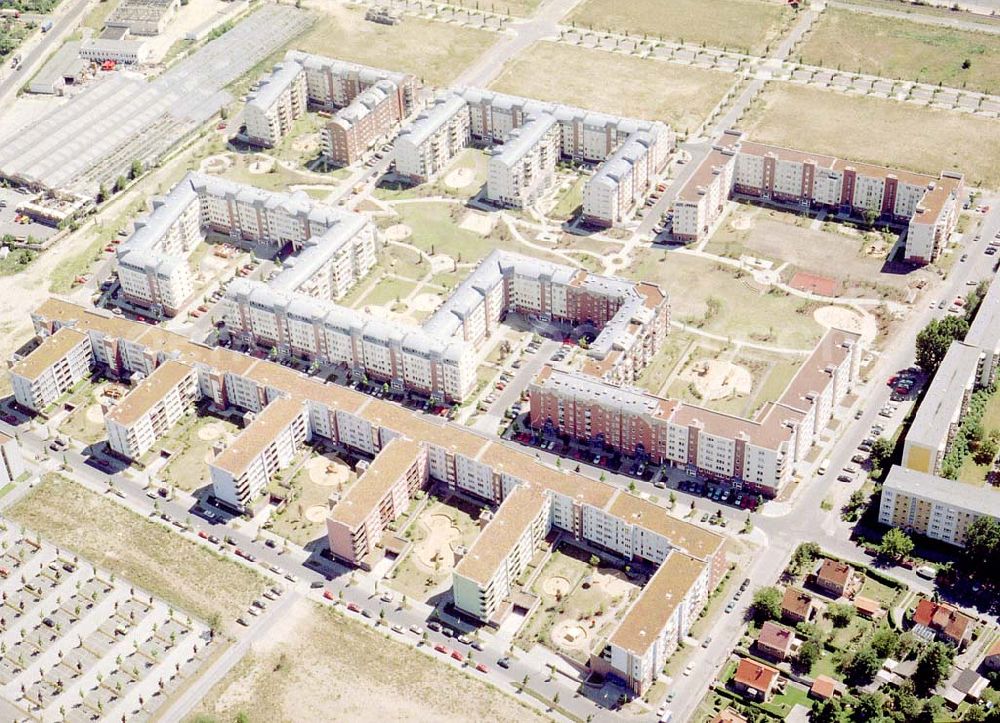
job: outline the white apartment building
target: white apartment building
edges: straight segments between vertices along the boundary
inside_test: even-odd
[[[530,119],[521,126],[511,131],[502,147],[490,157],[488,167],[487,198],[498,205],[520,208],[532,204],[552,183],[559,154],[559,129],[555,118],[548,113]]]
[[[583,218],[590,223],[603,226],[617,226],[625,221],[646,195],[657,172],[655,146],[658,141],[649,133],[641,131],[634,134],[605,162],[585,185],[583,196]]]
[[[305,69],[308,101],[317,107],[329,110],[348,107],[359,94],[385,80],[390,81],[400,90],[404,116],[412,112],[417,102],[418,80],[411,74],[371,67],[291,49],[285,56],[285,62],[295,62]]]
[[[376,264],[376,229],[366,215],[336,209],[317,202],[301,191],[291,194],[278,193],[190,172],[166,197],[154,200],[152,214],[136,222],[136,232],[117,249],[118,274],[126,300],[165,315],[175,315],[194,293],[194,273],[187,260],[208,231],[226,234],[237,243],[244,241],[280,246],[290,245],[296,254],[287,260],[280,275],[271,281],[276,287],[322,298],[339,298]]]
[[[158,366],[151,375],[141,380],[128,394],[105,415],[105,425],[111,450],[129,460],[138,459],[151,448],[157,439],[161,437],[180,420],[200,396],[197,372],[192,366],[173,360],[167,360]]]
[[[453,571],[453,594],[455,605],[464,612],[484,621],[492,620],[505,600],[509,598],[516,585],[516,581],[534,557],[534,551],[549,531],[551,499],[549,495],[533,487],[518,485],[511,492]]]
[[[702,237],[720,216],[729,197],[735,171],[739,141],[743,135],[739,131],[726,130],[678,193],[673,203],[673,235],[686,240],[695,240]]]
[[[244,109],[244,119],[246,127],[246,136],[251,144],[266,147],[273,147],[291,130],[292,124],[307,111],[307,91],[305,70],[300,64],[293,61],[276,64],[271,73],[260,81],[258,89],[249,94],[249,99]]]
[[[234,508],[247,510],[260,500],[274,474],[290,465],[297,451],[310,438],[308,410],[301,399],[278,397],[269,402],[240,434],[232,445],[223,450],[210,464],[213,491],[216,497]]]
[[[21,406],[36,412],[43,412],[63,394],[88,375],[93,356],[90,338],[84,334],[69,328],[62,328],[46,338],[28,355],[11,366],[9,371],[15,399]]]
[[[0,484],[5,484],[16,481],[27,471],[23,459],[19,443],[17,439],[0,432]]]
[[[470,119],[466,103],[462,97],[451,92],[436,98],[411,124],[400,131],[394,143],[393,155],[396,166],[396,173],[416,183],[423,183],[435,177],[463,149],[470,144]]]

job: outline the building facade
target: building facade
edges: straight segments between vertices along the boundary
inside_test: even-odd
[[[275,65],[271,73],[260,81],[257,89],[249,94],[249,99],[244,109],[244,118],[247,138],[251,144],[264,147],[272,147],[278,144],[283,137],[289,133],[295,120],[303,116],[307,109],[307,90],[305,68],[292,60]]]
[[[43,412],[62,395],[87,376],[93,361],[90,337],[72,329],[60,329],[44,337],[39,345],[25,357],[12,365],[9,372],[15,399],[21,406],[36,412]]]

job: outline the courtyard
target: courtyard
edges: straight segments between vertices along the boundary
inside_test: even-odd
[[[329,501],[332,495],[343,495],[357,480],[358,476],[352,467],[335,453],[326,451],[313,451],[295,471],[294,475],[286,482],[272,483],[272,494],[280,495],[285,501],[281,509],[270,516],[266,527],[272,532],[298,545],[304,546],[326,535],[326,522],[330,509]]]

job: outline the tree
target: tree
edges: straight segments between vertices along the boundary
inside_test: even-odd
[[[121,175],[117,177],[117,178],[114,184],[114,192],[121,192],[127,185],[127,179]]]
[[[884,534],[878,550],[880,556],[893,561],[899,561],[907,557],[912,553],[914,546],[912,539],[905,533],[898,528],[891,528]]]
[[[835,628],[842,628],[848,625],[855,615],[855,608],[850,604],[830,603],[827,608],[826,615],[831,621]]]
[[[812,563],[817,558],[821,551],[820,546],[814,542],[806,542],[798,545],[793,554],[791,560],[792,567],[795,571],[799,571]]]
[[[1000,446],[995,438],[991,437],[981,441],[973,456],[974,461],[978,464],[983,465],[989,465],[995,458],[1000,450]]]
[[[137,179],[141,175],[143,171],[143,167],[142,162],[136,159],[132,161],[130,168],[130,178]]]
[[[860,686],[869,684],[874,678],[881,666],[882,661],[871,647],[867,646],[859,651],[849,662],[846,668],[848,675],[853,683]]]
[[[760,623],[770,620],[776,620],[780,618],[781,612],[782,593],[775,586],[761,587],[754,594],[751,609],[755,620]]]
[[[936,372],[948,349],[953,341],[964,338],[968,330],[968,321],[963,317],[949,315],[941,319],[934,319],[922,330],[918,333],[915,344],[916,360],[919,365],[927,374],[932,376]]]
[[[1000,580],[1000,567],[995,565],[996,558],[1000,551],[1000,521],[993,518],[984,516],[973,522],[967,529],[962,563],[969,573],[994,581]]]
[[[930,695],[947,675],[952,665],[954,658],[954,650],[949,646],[940,642],[934,642],[926,647],[918,660],[912,679],[917,692],[926,695]]]
[[[885,713],[885,699],[883,695],[877,692],[870,693],[861,693],[855,700],[852,712],[852,719],[859,721],[878,721],[882,720]]]
[[[818,642],[810,639],[802,643],[793,661],[793,666],[799,672],[803,674],[808,674],[815,662],[821,657],[821,649]]]
[[[835,697],[824,701],[814,701],[810,718],[811,723],[841,723],[847,719],[842,699]]]
[[[894,656],[899,648],[899,635],[892,629],[888,627],[881,627],[875,631],[870,640],[869,644],[879,657],[883,659]]]
[[[874,442],[870,454],[870,458],[873,469],[884,470],[890,459],[894,450],[893,442],[888,438],[880,436]]]

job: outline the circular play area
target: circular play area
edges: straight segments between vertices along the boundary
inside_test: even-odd
[[[427,570],[439,572],[446,572],[451,570],[455,563],[454,552],[452,545],[460,539],[461,532],[450,517],[444,514],[434,514],[427,520],[420,520],[427,534],[424,539],[414,545],[414,556],[417,562]]]
[[[305,510],[305,518],[310,522],[317,523],[324,522],[329,515],[327,507],[322,505],[314,505]]]
[[[550,633],[551,641],[560,647],[587,651],[590,646],[590,633],[587,626],[591,624],[586,621],[570,620],[563,620],[553,625]]]
[[[452,257],[445,254],[434,254],[430,259],[431,272],[434,274],[444,273],[452,271],[455,265]]]
[[[877,324],[874,318],[870,316],[864,316],[857,312],[840,306],[829,305],[818,308],[814,312],[814,319],[821,325],[827,328],[836,328],[851,332],[860,333],[867,342],[871,342],[877,336]]]
[[[441,297],[436,294],[430,293],[422,293],[416,295],[410,300],[409,305],[412,309],[417,311],[432,312],[441,304]]]
[[[569,593],[571,586],[570,582],[567,578],[560,576],[553,576],[545,580],[541,588],[545,594],[555,597],[562,597]]]
[[[714,400],[728,397],[734,394],[747,395],[752,391],[753,380],[750,371],[743,367],[726,361],[716,360],[700,360],[686,367],[680,375],[681,379],[692,384],[704,400]]]
[[[388,241],[401,241],[410,237],[412,233],[412,229],[406,224],[399,223],[388,227],[383,232],[383,237]]]
[[[320,486],[331,487],[346,483],[349,479],[350,469],[347,465],[337,460],[332,461],[324,456],[311,458],[305,465],[311,482]]]
[[[199,439],[205,441],[213,441],[221,438],[225,431],[225,427],[220,423],[214,421],[199,428],[197,434]]]
[[[227,156],[223,155],[215,155],[204,159],[200,165],[200,171],[205,173],[218,174],[222,173],[231,167],[232,163],[231,159]]]
[[[275,159],[261,155],[257,155],[248,165],[247,170],[253,174],[265,174],[271,171],[275,164]]]
[[[468,168],[459,168],[452,171],[445,177],[444,182],[447,187],[453,189],[461,189],[466,187],[472,183],[475,177],[474,169]]]

